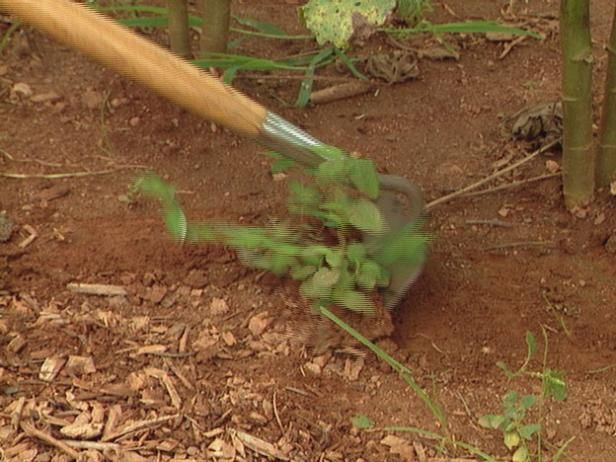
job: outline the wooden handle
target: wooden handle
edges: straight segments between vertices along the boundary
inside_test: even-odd
[[[252,138],[257,137],[267,115],[265,108],[210,75],[160,47],[119,25],[112,20],[82,5],[66,0],[0,0],[0,8],[18,17],[23,21],[48,34],[57,40],[79,51],[121,74],[142,84],[178,105],[213,122],[225,126],[239,134]]]

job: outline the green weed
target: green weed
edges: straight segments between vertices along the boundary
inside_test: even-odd
[[[549,399],[563,402],[566,398],[566,381],[562,372],[547,367],[548,338],[544,328],[543,335],[545,344],[542,370],[537,372],[528,370],[530,362],[536,351],[536,340],[533,334],[528,332],[526,336],[527,354],[523,363],[517,371],[513,371],[503,362],[496,363],[510,380],[525,376],[541,380],[542,385],[541,392],[537,394],[530,394],[522,395],[512,389],[503,396],[502,405],[502,413],[485,415],[480,418],[479,423],[483,427],[502,431],[504,445],[512,454],[512,462],[529,462],[533,460],[542,461],[542,424],[545,419],[544,410],[544,403]],[[536,406],[539,407],[539,420],[535,422],[529,422],[528,412]],[[571,440],[569,440],[552,456],[552,461],[556,461],[561,457]],[[537,452],[534,458],[531,453],[530,444],[533,440],[537,445]]]
[[[394,263],[405,260],[409,265],[418,264],[423,260],[429,236],[420,230],[420,224],[412,224],[398,231],[378,249],[372,249],[362,242],[360,234],[381,235],[388,231],[384,218],[373,201],[379,194],[379,180],[374,164],[369,160],[352,158],[336,148],[326,147],[316,149],[318,154],[327,160],[308,172],[308,180],[304,183],[294,179],[289,182],[288,210],[293,215],[299,217],[299,226],[289,221],[276,221],[265,227],[240,226],[213,222],[201,223],[187,222],[173,187],[154,174],[145,175],[136,182],[136,190],[158,200],[162,206],[164,221],[169,232],[176,239],[191,243],[216,242],[225,244],[237,250],[245,263],[252,267],[269,271],[278,276],[288,276],[300,282],[300,292],[306,299],[311,300],[314,308],[335,304],[353,311],[372,313],[375,308],[370,292],[389,285],[390,275],[388,269]],[[275,159],[273,167],[277,172],[295,166],[278,154],[271,154]],[[324,238],[319,231],[329,229]]]

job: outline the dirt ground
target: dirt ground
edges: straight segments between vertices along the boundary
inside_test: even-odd
[[[216,246],[180,246],[166,236],[155,203],[126,199],[136,174],[150,167],[176,184],[190,217],[261,223],[284,213],[286,182],[274,181],[259,147],[193,116],[27,27],[19,30],[0,61],[0,173],[24,174],[18,178],[4,176],[0,182],[0,210],[4,210],[0,261],[0,461],[68,461],[77,450],[88,460],[267,460],[266,454],[285,461],[376,461],[475,460],[462,449],[441,454],[431,440],[404,433],[387,433],[382,426],[408,426],[439,432],[435,419],[399,377],[361,347],[334,347],[316,354],[310,340],[325,327],[306,311],[293,285],[242,267],[233,252]],[[541,370],[543,327],[549,336],[548,366],[566,372],[568,398],[547,408],[546,455],[573,436],[564,461],[607,462],[616,459],[616,371],[615,202],[601,194],[583,218],[571,216],[563,207],[558,176],[517,187],[455,200],[430,209],[429,226],[435,236],[426,270],[394,314],[395,333],[378,342],[411,369],[417,381],[446,409],[451,434],[508,461],[501,434],[477,426],[479,416],[500,411],[501,395],[513,388],[531,394],[541,387],[537,380],[508,381],[495,364],[501,360],[516,368],[524,360],[526,331],[539,338],[539,353],[530,370]],[[556,0],[515,1],[516,17],[548,36],[542,41],[527,39],[514,45],[479,37],[459,37],[460,61],[421,59],[419,79],[380,87],[378,92],[304,109],[291,107],[300,81],[240,75],[233,85],[324,141],[374,159],[381,171],[402,174],[420,185],[428,202],[483,178],[531,153],[533,145],[511,139],[506,120],[526,106],[559,99],[560,69]],[[500,19],[504,0],[434,1],[433,20]],[[234,2],[235,13],[273,22],[292,32],[302,32],[296,17],[297,1]],[[604,49],[611,22],[613,1],[592,1],[597,109],[601,99],[606,63]],[[314,43],[243,40],[238,52],[280,57],[314,49]],[[548,173],[560,160],[559,149],[552,149],[489,187]],[[105,296],[81,294],[71,289],[75,283],[113,284],[125,291]],[[378,36],[353,53],[391,52],[395,47]],[[372,418],[377,430],[358,431],[350,421],[358,413]],[[54,178],[36,176],[80,172],[77,176]],[[332,68],[318,75],[345,76]],[[0,23],[0,34],[8,30],[8,21]]]

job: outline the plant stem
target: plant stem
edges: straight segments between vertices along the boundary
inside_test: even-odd
[[[561,32],[561,46],[563,59],[562,80],[562,95],[564,122],[563,145],[563,180],[565,205],[570,210],[588,205],[592,201],[594,192],[594,153],[592,147],[592,56],[589,14],[589,0],[561,0],[560,28]]]
[[[600,142],[598,155],[597,176],[597,181],[600,186],[607,186],[610,182],[615,180],[616,168],[616,7],[612,24],[611,34],[607,48],[608,54],[608,60],[607,75],[605,84],[601,123],[600,128]]]
[[[229,31],[231,0],[200,0],[201,12],[203,20],[200,47],[201,56],[208,53],[225,53],[227,50],[227,46]]]
[[[167,0],[168,10],[168,27],[170,42],[170,47],[173,52],[179,56],[186,58],[190,56],[190,48],[188,28],[188,19],[187,0]]]

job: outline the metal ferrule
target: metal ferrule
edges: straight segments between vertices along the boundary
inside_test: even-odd
[[[327,159],[315,153],[312,148],[326,145],[310,135],[298,127],[287,121],[273,112],[268,112],[257,141],[262,145],[295,161],[307,167],[315,167]]]

